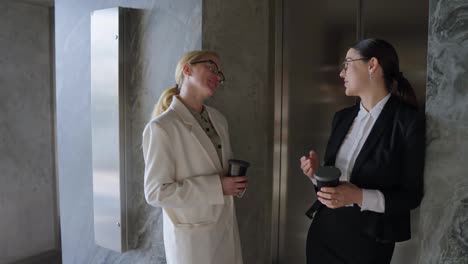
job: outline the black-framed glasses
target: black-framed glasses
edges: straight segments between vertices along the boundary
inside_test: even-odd
[[[226,79],[224,75],[221,71],[218,70],[218,67],[216,63],[212,60],[199,60],[201,61],[196,61],[189,63],[192,65],[203,63],[205,63],[210,72],[219,76],[221,80],[220,81],[221,85],[222,84],[226,81]]]
[[[370,60],[367,58],[359,58],[357,59],[348,59],[344,60],[344,62],[342,64],[341,71],[344,71],[346,74],[347,68],[348,70],[348,65],[350,62],[362,60]]]

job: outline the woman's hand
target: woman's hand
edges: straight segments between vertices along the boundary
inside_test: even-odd
[[[304,174],[310,178],[312,178],[314,174],[314,173],[319,167],[319,159],[317,154],[316,154],[313,150],[309,152],[309,157],[303,156],[300,160],[301,164],[301,168]]]
[[[247,188],[248,184],[247,182],[248,180],[246,176],[221,176],[221,181],[223,193],[225,195],[238,195],[243,192],[245,188]]]
[[[355,204],[362,205],[362,198],[363,194],[362,189],[351,183],[347,182],[342,182],[336,187],[323,187],[317,192],[318,200],[329,208],[338,208],[349,205]]]

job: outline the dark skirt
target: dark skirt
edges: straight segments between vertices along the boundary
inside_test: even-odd
[[[350,263],[357,264],[383,264],[390,263],[393,254],[395,243],[384,243],[378,242],[373,238],[363,233],[360,219],[361,215],[360,209],[356,207],[347,207],[335,209],[330,209],[326,207],[322,207],[316,214],[310,226],[307,238],[306,248],[307,260],[307,264],[346,264]]]

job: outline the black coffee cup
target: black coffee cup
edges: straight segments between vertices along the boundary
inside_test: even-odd
[[[341,175],[341,171],[337,168],[333,166],[324,166],[318,168],[314,175],[315,180],[316,178],[317,186],[317,190],[319,190],[323,187],[335,187],[339,185],[339,179]],[[316,212],[320,209],[323,204],[317,200],[307,211],[305,214],[311,219],[313,219]]]
[[[247,172],[247,170],[250,165],[248,162],[241,160],[233,159],[229,159],[231,160],[228,160],[229,165],[228,170],[228,176],[245,176]],[[242,198],[246,190],[245,188],[242,192],[237,195],[238,198]]]
[[[333,166],[321,166],[315,173],[314,178],[315,178],[317,182],[317,187],[319,191],[322,187],[334,187],[338,186],[339,182],[339,179],[341,175],[341,171],[337,168]]]
[[[245,176],[247,172],[247,170],[250,165],[248,162],[241,160],[233,159],[229,159],[231,160],[228,160],[229,165],[228,172],[228,176]]]

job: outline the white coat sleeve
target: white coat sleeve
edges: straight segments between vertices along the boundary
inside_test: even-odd
[[[148,124],[143,133],[143,140],[142,145],[145,164],[144,183],[144,191],[146,200],[150,205],[158,207],[177,208],[223,204],[224,198],[220,178],[218,174],[191,177],[180,181],[176,181],[176,160],[171,145],[171,141],[166,131],[159,125],[155,122]]]

